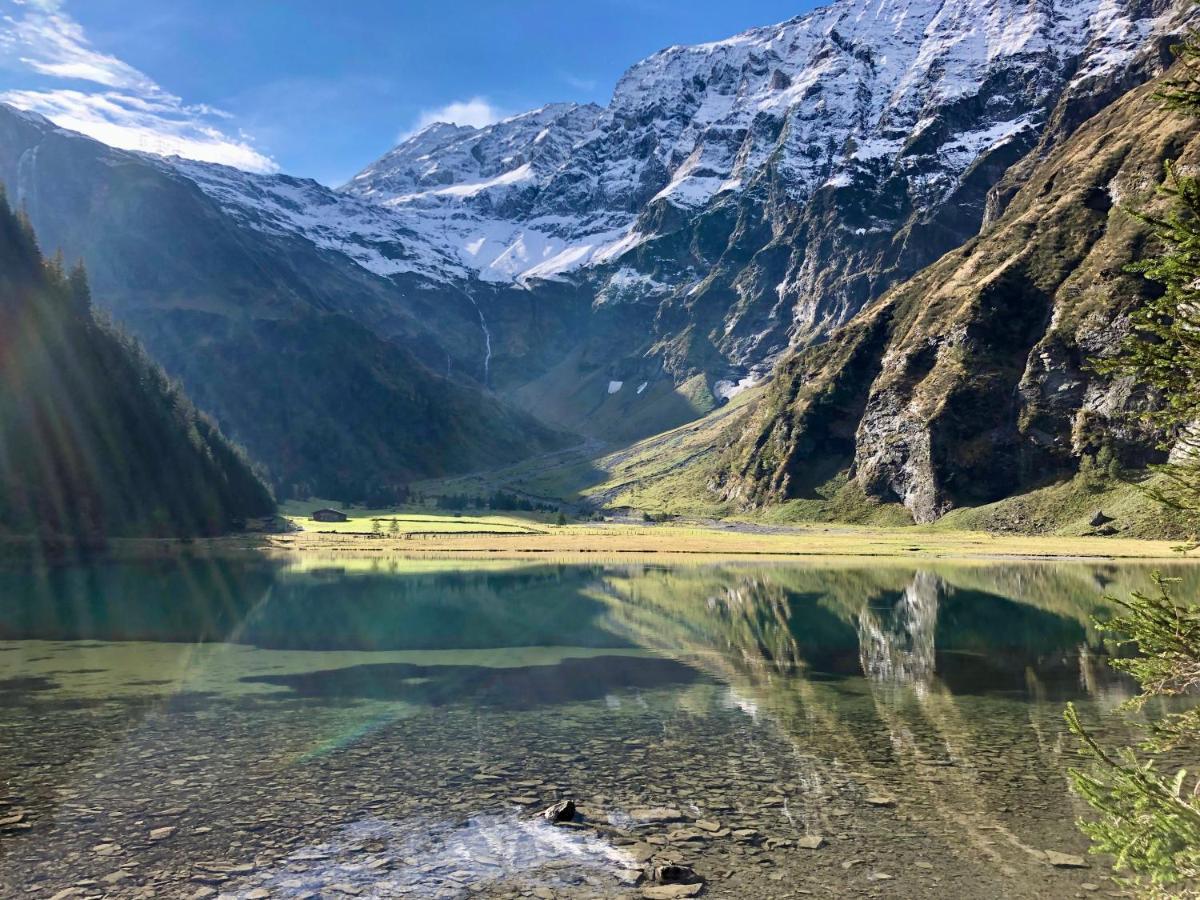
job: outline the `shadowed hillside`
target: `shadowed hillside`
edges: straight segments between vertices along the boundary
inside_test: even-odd
[[[95,317],[83,268],[66,273],[60,259],[43,260],[27,221],[14,215],[0,196],[0,531],[90,541],[116,535],[190,535],[228,532],[247,518],[269,514],[275,508],[271,494],[211,421],[203,417],[133,342]]]

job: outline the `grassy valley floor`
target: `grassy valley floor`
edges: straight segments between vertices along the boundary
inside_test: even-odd
[[[316,554],[344,557],[426,554],[483,554],[500,556],[555,555],[674,555],[734,557],[889,557],[913,559],[952,557],[1010,558],[1166,559],[1200,558],[1200,550],[1185,554],[1174,549],[1178,542],[1115,537],[1025,535],[914,526],[902,527],[809,524],[772,524],[734,520],[684,520],[660,524],[611,522],[557,525],[547,514],[435,514],[424,511],[351,510],[347,523],[316,523],[299,512],[298,505],[288,505],[289,520],[302,531],[253,539],[267,550],[304,555]],[[233,538],[229,543],[246,543],[247,538]]]
[[[371,521],[350,520],[350,528],[269,535],[252,533],[191,541],[172,539],[118,539],[84,554],[65,548],[47,554],[36,541],[26,538],[0,538],[0,559],[27,565],[146,559],[281,557],[316,568],[389,560],[490,559],[499,564],[518,560],[570,561],[679,561],[687,558],[700,563],[736,559],[787,560],[871,559],[898,563],[928,560],[1113,560],[1155,562],[1200,562],[1200,549],[1181,553],[1176,542],[1116,537],[1084,537],[1002,534],[909,527],[823,526],[766,526],[743,522],[677,523],[644,526],[615,523],[558,526],[516,517],[491,517],[486,531],[452,517],[428,516],[419,529],[392,535],[353,530],[354,524],[370,529]]]
[[[742,529],[743,520],[769,526],[853,525],[879,529],[901,528],[899,542],[927,542],[930,538],[911,536],[931,531],[958,531],[1039,536],[1043,539],[1094,536],[1098,528],[1093,522],[1098,512],[1104,513],[1107,526],[1121,538],[1177,541],[1192,534],[1196,525],[1150,499],[1136,483],[1136,473],[1115,473],[1091,469],[1069,480],[1053,482],[986,505],[955,509],[932,526],[914,531],[911,514],[900,503],[885,503],[869,497],[845,472],[835,474],[806,497],[748,512],[722,500],[710,489],[722,448],[748,421],[761,388],[748,390],[700,419],[618,449],[593,441],[492,471],[413,484],[414,492],[426,498],[453,496],[485,498],[500,490],[538,505],[563,508],[580,518],[598,514],[638,521],[645,516],[719,522],[721,531]]]

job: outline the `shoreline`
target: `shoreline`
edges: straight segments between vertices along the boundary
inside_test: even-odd
[[[489,558],[558,556],[581,559],[602,556],[661,559],[668,557],[802,560],[825,557],[908,560],[954,558],[1043,561],[1200,561],[1200,552],[1182,554],[1173,549],[1178,541],[1123,538],[1004,534],[936,529],[869,527],[846,525],[748,526],[737,523],[684,522],[649,525],[617,523],[551,526],[542,524],[536,532],[423,531],[397,536],[313,528],[264,538],[270,552],[297,555],[321,554],[351,557],[480,555]]]
[[[1173,549],[1178,542],[1124,538],[997,534],[984,532],[863,527],[846,525],[777,527],[764,531],[686,523],[639,526],[623,524],[549,526],[540,523],[538,531],[423,531],[397,536],[350,531],[310,530],[278,534],[244,533],[212,538],[119,538],[85,552],[62,546],[47,554],[34,538],[0,538],[0,561],[9,562],[46,563],[148,561],[184,558],[247,559],[307,558],[384,559],[391,557],[479,558],[595,561],[597,557],[654,560],[772,560],[797,562],[822,558],[909,561],[948,559],[1043,562],[1200,562],[1200,550],[1182,554]]]

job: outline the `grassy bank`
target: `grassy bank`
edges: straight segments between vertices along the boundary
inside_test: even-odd
[[[740,521],[684,521],[659,524],[632,524],[615,522],[556,525],[546,515],[461,515],[350,509],[348,523],[318,523],[294,514],[292,520],[302,531],[263,538],[264,545],[281,552],[356,555],[452,553],[517,556],[537,554],[678,555],[807,557],[812,556],[929,558],[972,557],[1180,559],[1173,542],[1115,537],[1003,534],[932,527],[879,527],[836,525],[771,525]]]
[[[770,521],[687,519],[656,523],[610,521],[555,524],[556,515],[543,513],[435,512],[422,509],[398,510],[350,508],[347,522],[314,522],[308,515],[323,502],[285,505],[284,515],[297,530],[280,534],[243,534],[211,539],[121,539],[81,552],[62,546],[50,553],[34,538],[0,537],[0,563],[63,564],[121,559],[285,556],[294,560],[342,561],[360,559],[472,556],[492,559],[618,557],[762,558],[795,559],[825,557],[906,560],[955,559],[1095,559],[1200,561],[1200,550],[1180,554],[1177,541],[1115,536],[1009,533],[948,526],[943,522],[928,526],[857,525],[787,521],[783,514]]]

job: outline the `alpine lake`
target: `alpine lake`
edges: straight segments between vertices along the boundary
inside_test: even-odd
[[[1056,562],[813,560],[803,563],[569,563],[401,558],[341,565],[308,561],[182,560],[44,569],[0,568],[0,896],[7,898],[726,897],[1036,898],[1120,895],[1105,859],[1091,855],[1074,822],[1087,811],[1070,790],[1067,769],[1084,762],[1062,716],[1069,701],[1109,747],[1135,738],[1114,711],[1136,689],[1106,663],[1113,644],[1093,624],[1111,608],[1104,598],[1149,586],[1151,565]],[[1161,565],[1196,593],[1200,569]],[[541,811],[572,800],[556,823]]]

